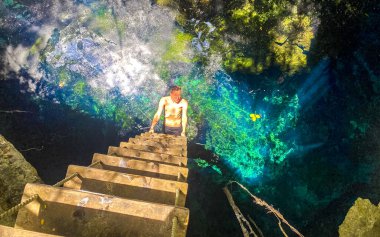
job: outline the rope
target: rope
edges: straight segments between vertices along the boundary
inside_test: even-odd
[[[173,218],[173,223],[171,233],[171,237],[175,237],[176,235],[178,224],[178,218],[176,217]]]
[[[0,215],[0,219],[4,218],[6,216],[14,214],[23,207],[35,200],[37,199],[39,202],[43,203],[43,201],[39,196],[38,194],[35,194],[23,202],[18,204],[15,206],[4,212]],[[53,187],[58,187],[62,185],[75,177],[80,176],[79,173],[76,172],[62,180],[53,185]],[[96,166],[96,165],[101,163],[101,161],[97,161],[88,166],[89,167],[91,167]],[[46,206],[45,203],[44,206]]]
[[[35,200],[37,199],[41,201],[42,201],[39,197],[39,195],[37,194],[35,194],[23,202],[20,203],[6,211],[0,215],[0,219],[4,218],[6,216],[15,214],[15,213],[23,207]]]
[[[58,187],[62,185],[68,181],[74,178],[75,177],[80,176],[79,173],[76,172],[74,173],[68,177],[67,177],[64,179],[60,181],[53,185],[53,187]],[[88,166],[89,167],[91,167],[96,166],[96,165],[101,163],[101,161],[97,161]]]
[[[62,185],[68,181],[79,175],[80,174],[76,172],[74,173],[68,177],[67,177],[64,179],[60,181],[53,185],[53,187],[58,187]]]
[[[97,161],[88,166],[90,168],[95,166],[102,163],[101,162],[100,160],[98,161]]]

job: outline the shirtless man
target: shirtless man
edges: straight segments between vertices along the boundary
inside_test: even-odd
[[[184,99],[181,98],[181,88],[177,86],[172,86],[170,92],[170,96],[162,97],[160,100],[158,109],[153,119],[149,132],[152,133],[154,132],[154,128],[160,118],[162,110],[164,109],[164,133],[179,136],[185,136],[185,132],[187,123],[187,114],[188,102]]]

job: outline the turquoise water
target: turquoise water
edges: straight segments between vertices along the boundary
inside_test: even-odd
[[[337,236],[338,227],[356,197],[370,198],[376,204],[380,200],[377,175],[379,148],[377,133],[379,126],[379,72],[377,64],[379,45],[377,24],[380,18],[375,13],[378,6],[374,3],[301,1],[297,6],[285,1],[271,2],[232,1],[228,4],[221,1],[200,1],[195,5],[182,1],[100,1],[65,1],[48,5],[35,1],[2,1],[0,11],[2,15],[0,29],[1,69],[1,133],[19,148],[48,184],[64,177],[66,166],[71,163],[87,165],[93,152],[105,153],[108,145],[116,145],[119,141],[146,131],[149,127],[161,96],[167,95],[169,86],[176,84],[182,87],[182,94],[189,102],[187,135],[190,142],[189,157],[193,159],[191,166],[189,207],[192,214],[189,230],[189,236],[240,236],[241,232],[224,194],[221,189],[229,180],[238,180],[253,193],[274,206],[305,236]],[[279,236],[276,220],[251,203],[247,195],[236,187],[231,187],[233,196],[245,214],[256,220],[266,236]],[[16,109],[31,113],[4,113]]]

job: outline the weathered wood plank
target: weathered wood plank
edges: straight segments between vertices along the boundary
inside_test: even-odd
[[[176,140],[187,141],[187,137],[183,136],[177,136],[168,134],[160,133],[153,133],[145,132],[147,133],[142,133],[141,136],[144,136],[158,138],[165,138],[172,139]]]
[[[131,199],[173,205],[176,203],[176,198],[177,190],[178,188],[177,206],[184,206],[185,204],[188,186],[187,183],[149,177],[122,173],[111,171],[73,165],[69,165],[66,176],[68,177],[75,173],[78,173],[80,178],[76,177],[64,184],[64,187],[81,190],[85,190],[95,192]]]
[[[154,161],[147,161],[130,158],[120,157],[116,156],[112,156],[101,154],[95,153],[93,156],[92,163],[99,161],[102,163],[94,167],[97,168],[132,174],[141,175],[172,180],[186,181],[188,176],[188,168],[159,163]]]
[[[149,140],[142,138],[144,139],[134,138],[129,138],[128,142],[130,143],[137,144],[152,146],[159,148],[166,148],[174,150],[182,150],[186,151],[186,146],[175,145],[167,144],[157,141]]]
[[[137,144],[126,142],[120,142],[120,147],[125,148],[139,150],[157,153],[167,154],[172,155],[185,157],[187,156],[186,152],[182,149],[176,149],[164,148],[160,148],[153,146],[149,146],[143,143],[144,144]]]
[[[116,147],[110,146],[108,150],[108,155],[126,157],[143,159],[144,160],[149,160],[156,161],[169,164],[181,166],[187,166],[187,158],[185,157],[169,155],[165,154],[148,152],[144,151],[141,151],[125,148]]]
[[[61,235],[56,235],[46,234],[38,232],[31,231],[14,228],[6,226],[0,225],[0,236],[3,237],[58,237]]]
[[[155,137],[142,136],[138,135],[134,138],[137,139],[147,141],[159,142],[165,146],[176,146],[180,147],[184,149],[187,149],[187,142],[185,141],[171,139]]]
[[[177,217],[179,223],[177,227],[177,232],[174,236],[185,236],[188,224],[189,212],[187,208],[178,207],[167,205],[120,198],[113,196],[64,188],[60,188],[39,184],[26,184],[22,201],[37,193],[47,206],[42,205],[37,201],[33,201],[24,208],[19,211],[16,221],[15,227],[17,228],[46,233],[68,236],[150,236],[167,237],[171,235],[172,223],[173,218]]]

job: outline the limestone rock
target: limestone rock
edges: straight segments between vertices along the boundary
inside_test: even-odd
[[[371,237],[380,236],[380,204],[377,206],[374,205],[367,199],[358,198],[348,212],[343,223],[339,227],[339,237]]]
[[[26,183],[41,183],[41,179],[38,175],[37,172],[33,166],[25,160],[21,153],[9,142],[2,136],[0,134],[0,213],[2,213],[20,202],[23,193],[24,187]],[[13,225],[15,220],[15,216],[11,216],[11,217],[0,219],[0,224],[7,225]]]

